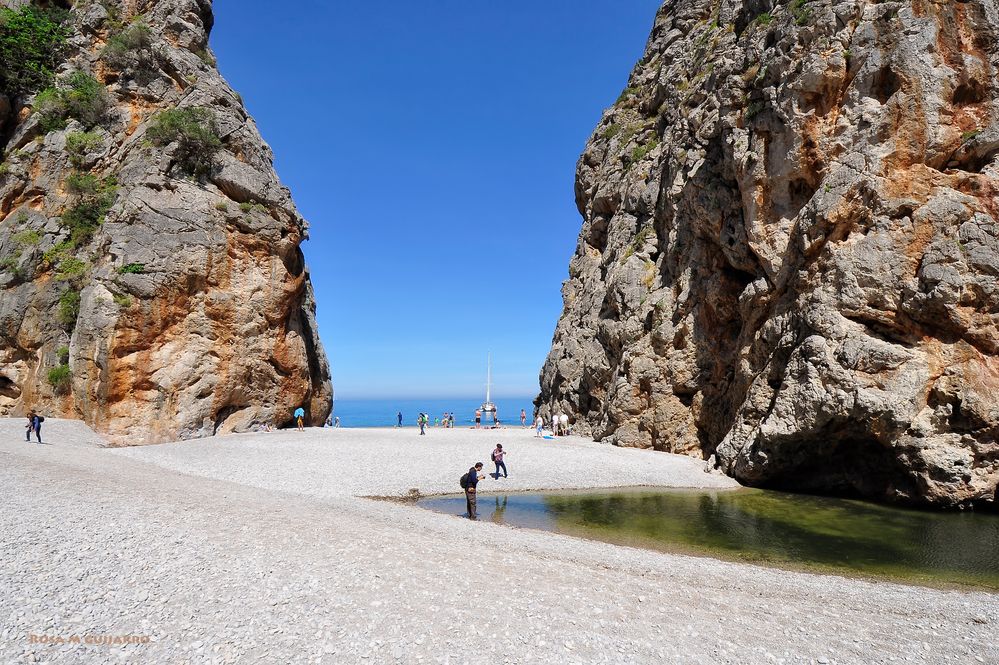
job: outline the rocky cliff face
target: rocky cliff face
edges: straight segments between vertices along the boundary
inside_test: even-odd
[[[40,3],[43,7],[70,10],[63,21],[64,39],[54,63],[55,78],[29,89],[8,74],[0,101],[0,133],[3,149],[0,179],[0,414],[15,415],[36,407],[46,414],[80,418],[118,443],[147,443],[240,430],[262,422],[287,423],[294,408],[302,404],[315,424],[328,415],[333,394],[327,361],[317,333],[312,289],[300,245],[309,230],[272,168],[272,155],[238,97],[217,72],[207,39],[213,20],[210,0],[81,0],[74,3]],[[26,3],[6,0],[7,8]]]
[[[540,413],[564,409],[582,430],[616,444],[715,457],[723,470],[747,484],[850,494],[932,505],[994,504],[999,473],[999,97],[999,8],[993,1],[735,0],[669,0],[659,12],[646,51],[617,103],[605,113],[578,164],[576,197],[584,223],[563,291],[564,307],[541,378]]]

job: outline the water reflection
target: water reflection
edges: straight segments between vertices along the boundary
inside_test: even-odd
[[[494,495],[494,502],[480,501],[482,516],[498,523],[544,529],[617,543],[706,554],[728,558],[849,573],[884,576],[913,581],[969,584],[999,589],[999,516],[967,513],[932,513],[899,509],[862,502],[755,490],[722,491],[657,491],[619,490],[602,492]],[[422,500],[420,506],[453,514],[463,498],[440,497]]]

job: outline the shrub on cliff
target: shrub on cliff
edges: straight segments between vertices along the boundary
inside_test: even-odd
[[[66,139],[65,148],[70,160],[73,165],[78,167],[82,165],[88,154],[95,152],[101,148],[102,141],[100,135],[94,132],[74,132],[67,134]]]
[[[18,9],[0,8],[0,93],[16,96],[34,91],[51,84],[55,69],[61,60],[68,31],[62,24],[66,15],[65,11],[46,9],[26,4]]]
[[[69,75],[64,83],[44,90],[37,95],[32,105],[35,112],[39,114],[41,131],[48,132],[64,128],[69,118],[74,118],[87,127],[92,127],[104,120],[111,105],[110,96],[102,83],[89,74],[81,71],[76,71]]]
[[[178,144],[175,154],[176,163],[185,173],[198,177],[208,176],[213,166],[215,154],[223,147],[213,112],[206,108],[191,107],[170,109],[155,115],[146,135],[154,144],[162,147],[174,143]]]
[[[79,291],[72,289],[68,289],[60,297],[57,314],[57,320],[68,329],[72,329],[79,315],[80,309],[81,295]]]
[[[81,196],[76,204],[66,209],[61,217],[62,226],[70,231],[72,247],[78,247],[89,241],[95,231],[103,222],[108,211],[114,203],[117,196],[117,184],[114,178],[99,179],[89,174],[73,174],[67,181],[67,189]]]
[[[151,69],[154,62],[153,54],[150,48],[154,40],[149,26],[139,17],[122,30],[110,36],[101,54],[101,58],[110,66],[117,70],[146,71]]]
[[[53,387],[56,393],[61,395],[68,393],[71,387],[72,375],[70,368],[67,364],[61,364],[50,369],[47,374],[48,383]]]

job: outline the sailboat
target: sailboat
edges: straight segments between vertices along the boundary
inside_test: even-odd
[[[490,392],[491,394],[491,354],[488,354],[487,359],[487,373],[486,396],[485,402],[483,402],[479,409],[482,413],[483,419],[488,415],[492,415],[494,420],[496,419],[497,406],[491,401]]]

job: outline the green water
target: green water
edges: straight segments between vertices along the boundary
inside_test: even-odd
[[[999,590],[999,515],[971,513],[939,513],[901,509],[864,502],[749,489],[730,491],[653,490],[615,490],[529,494],[480,494],[478,501],[479,519],[515,526],[541,529],[614,543],[799,569],[881,578],[937,586],[960,585]],[[465,515],[464,495],[422,499],[418,505],[443,513]]]

